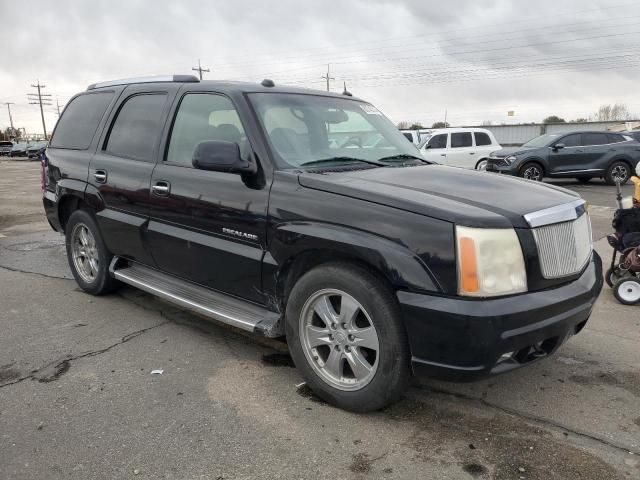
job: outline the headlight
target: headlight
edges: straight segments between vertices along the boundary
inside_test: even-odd
[[[512,294],[527,291],[526,272],[522,250],[516,232],[512,229],[487,229],[456,226],[458,282],[458,291],[460,295],[482,297]]]
[[[510,165],[518,158],[514,155],[510,155],[504,158],[504,160]]]

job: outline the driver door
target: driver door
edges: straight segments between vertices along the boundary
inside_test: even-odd
[[[428,160],[440,163],[447,164],[447,154],[448,134],[446,133],[434,135],[422,149],[423,156]]]
[[[250,185],[238,174],[200,170],[192,166],[193,149],[204,140],[217,140],[238,143],[243,156],[247,157],[252,151],[236,109],[228,97],[211,92],[185,92],[172,115],[173,120],[162,158],[153,172],[151,180],[151,205],[148,232],[151,251],[157,266],[165,272],[238,297],[259,302],[263,300],[261,293],[261,262],[265,247],[266,215],[268,190],[264,187]]]

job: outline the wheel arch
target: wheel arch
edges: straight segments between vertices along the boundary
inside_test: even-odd
[[[518,170],[520,172],[528,165],[534,163],[532,164],[537,164],[542,170],[543,175],[546,175],[548,173],[544,162],[542,158],[538,157],[533,157],[525,160],[522,163]]]
[[[81,208],[87,208],[88,206],[84,199],[83,195],[76,192],[72,192],[61,195],[58,200],[58,219],[63,232],[66,230],[66,226],[71,215],[75,211]]]
[[[271,290],[284,308],[290,291],[300,277],[309,270],[325,263],[344,262],[361,266],[379,278],[393,290],[408,289],[426,291],[443,292],[428,266],[423,263],[418,256],[403,246],[389,240],[367,232],[363,232],[340,226],[320,224],[289,225],[285,236],[283,229],[275,235],[269,257],[265,260],[267,264],[271,263],[273,276],[264,283],[270,284],[266,291]],[[291,230],[295,230],[298,236],[294,247],[284,244],[285,239],[291,239]]]

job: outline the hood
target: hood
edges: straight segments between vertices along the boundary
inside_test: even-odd
[[[504,158],[510,155],[517,155],[521,153],[527,152],[534,149],[524,147],[504,147],[500,150],[495,151],[491,152],[490,156],[494,158]]]
[[[509,176],[439,165],[426,165],[413,167],[392,167],[321,174],[313,173],[299,173],[299,182],[302,186],[384,205],[471,227],[512,227],[529,228],[522,215],[550,207],[575,201],[580,196],[562,188]]]

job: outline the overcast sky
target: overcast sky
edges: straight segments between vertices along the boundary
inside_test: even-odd
[[[35,1],[23,2],[0,0],[2,63],[0,70],[0,102],[11,102],[15,127],[25,127],[28,132],[42,132],[38,106],[29,105],[26,94],[35,90],[29,87],[39,79],[54,104],[45,110],[48,131],[54,126],[56,96],[63,105],[71,96],[95,81],[152,74],[189,73],[199,60],[212,71],[205,74],[205,79],[234,79],[259,81],[268,76],[277,82],[323,89],[327,62],[331,62],[332,90],[342,91],[343,80],[354,94],[372,102],[394,121],[419,121],[426,125],[443,119],[445,110],[452,125],[472,125],[487,121],[512,123],[538,121],[553,113],[568,119],[590,116],[601,104],[621,102],[640,114],[639,84],[640,70],[640,12],[637,0],[538,0],[534,2],[506,0],[459,0],[447,2],[431,0],[349,0],[333,1],[283,0],[268,2],[254,0],[182,1]],[[0,129],[10,125],[5,105],[0,105]]]

